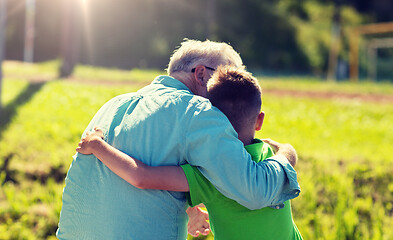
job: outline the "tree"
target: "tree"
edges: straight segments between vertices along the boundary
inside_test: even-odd
[[[2,80],[3,74],[2,69],[2,65],[5,49],[5,38],[6,18],[6,1],[8,0],[0,0],[0,112],[1,114],[2,106],[1,98],[2,94]]]
[[[79,39],[80,13],[80,8],[78,0],[69,0],[63,2],[64,4],[62,19],[62,28],[61,47],[60,52],[62,60],[62,64],[60,68],[60,72],[59,74],[60,78],[64,78],[69,77],[72,73],[77,62],[79,46]]]

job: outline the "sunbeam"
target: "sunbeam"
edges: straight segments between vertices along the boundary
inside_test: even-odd
[[[82,30],[83,35],[82,39],[84,39],[84,43],[87,49],[87,56],[89,64],[94,64],[94,45],[92,36],[92,30],[90,13],[91,1],[89,0],[80,0],[81,2],[82,8],[81,16],[82,14],[82,20],[83,32]]]

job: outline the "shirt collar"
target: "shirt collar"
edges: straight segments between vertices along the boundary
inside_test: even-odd
[[[153,80],[152,84],[162,84],[165,86],[174,88],[178,90],[186,90],[193,94],[189,88],[184,84],[180,81],[170,76],[164,75],[160,75]]]
[[[263,148],[264,142],[258,139],[254,139],[252,144],[246,145],[245,148],[247,152],[251,155],[253,161],[257,162],[261,161]]]

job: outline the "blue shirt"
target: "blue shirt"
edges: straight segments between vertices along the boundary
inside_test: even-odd
[[[206,99],[195,95],[181,82],[169,76],[159,76],[149,85],[136,92],[118,96],[106,103],[93,118],[86,130],[91,130],[96,126],[104,129],[106,141],[113,146],[151,166],[168,165],[181,165],[187,163],[198,167],[201,173],[224,195],[251,209],[257,209],[277,204],[298,196],[299,190],[295,172],[287,160],[283,157],[257,163],[252,161],[227,118]],[[93,155],[84,155],[76,153],[66,177],[63,195],[63,201],[57,237],[63,239],[185,239],[187,235],[186,225],[187,221],[185,194],[180,192],[137,189],[113,173]]]

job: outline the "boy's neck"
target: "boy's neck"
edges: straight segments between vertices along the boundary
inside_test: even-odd
[[[243,142],[244,145],[247,145],[252,144],[254,139],[255,135],[256,132],[254,128],[249,128],[245,129],[237,131],[239,140]]]
[[[245,146],[248,145],[252,144],[254,139],[254,135],[250,136],[243,136],[239,135],[239,140],[241,140]]]

